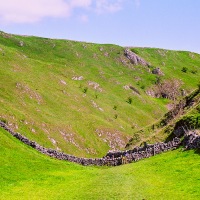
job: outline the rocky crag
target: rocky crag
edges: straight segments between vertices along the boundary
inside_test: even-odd
[[[129,59],[132,64],[136,65],[149,66],[149,63],[144,60],[144,59],[140,57],[129,49],[127,47],[124,51],[124,55]]]
[[[0,122],[0,127],[7,131],[16,138],[23,142],[25,144],[32,147],[33,148],[42,153],[51,157],[56,158],[60,160],[65,160],[76,163],[86,166],[90,165],[105,166],[103,165],[112,166],[116,166],[133,162],[159,154],[163,152],[176,149],[182,144],[180,138],[174,138],[173,140],[166,143],[158,143],[150,145],[146,144],[142,147],[137,147],[131,150],[125,151],[112,152],[108,152],[106,156],[102,158],[94,158],[96,159],[88,158],[81,158],[51,149],[46,148],[33,141],[30,140],[19,133],[16,133],[11,130],[4,122]],[[193,133],[189,135],[186,135],[183,141],[183,143],[186,149],[191,149],[200,148],[200,136],[199,136],[194,133]]]

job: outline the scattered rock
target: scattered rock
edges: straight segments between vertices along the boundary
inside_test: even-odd
[[[167,52],[169,52],[167,50],[163,50],[159,49],[158,51],[157,49],[158,54],[159,54],[163,57],[165,57]]]
[[[94,59],[97,59],[98,57],[96,53],[94,53],[93,56]]]
[[[64,85],[66,85],[66,82],[64,80],[60,80],[60,83]]]
[[[81,53],[80,55],[77,51],[75,54],[76,54],[76,57],[81,58]]]
[[[154,90],[150,89],[146,91],[146,93],[147,95],[155,98],[156,96],[156,94]]]
[[[81,81],[79,80],[84,80],[84,77],[82,76],[75,76],[71,79],[74,80],[76,80]]]
[[[194,54],[190,52],[189,55],[193,60],[195,57],[195,55]]]
[[[105,52],[104,55],[106,57],[110,56],[109,55],[109,53]]]
[[[142,80],[141,77],[136,76],[135,78],[134,76],[135,81],[141,81]]]
[[[122,87],[126,90],[129,90],[130,89],[129,85],[126,85]]]
[[[157,74],[155,75],[163,76],[164,74],[161,70],[160,68],[156,68],[152,70],[152,74]]]
[[[34,134],[36,132],[35,129],[32,128],[31,130]]]
[[[128,140],[128,138],[124,138],[123,134],[120,131],[116,130],[102,129],[98,129],[95,131],[100,138],[106,143],[108,144],[111,150],[114,150],[123,148],[126,144]]]
[[[24,46],[24,42],[22,41],[20,41],[19,44],[19,46],[23,47]]]
[[[99,87],[101,86],[97,83],[92,81],[88,81],[88,85],[92,87],[94,89],[99,91],[100,92],[104,91],[103,90],[103,89]]]
[[[98,109],[103,112],[104,110],[98,105],[97,104],[97,103],[92,100],[91,100],[93,107]]]
[[[57,143],[53,138],[49,138],[53,145],[55,145]]]
[[[16,82],[16,87],[19,91],[21,94],[20,98],[21,97],[23,100],[23,96],[22,95],[28,95],[30,99],[32,99],[36,100],[38,104],[42,104],[44,102],[42,96],[38,93],[30,88],[28,86],[18,82],[17,84]]]

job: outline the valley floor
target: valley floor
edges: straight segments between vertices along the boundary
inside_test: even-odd
[[[26,146],[1,128],[0,131],[0,200],[38,199],[58,200],[67,199],[97,199],[101,200],[114,199],[168,199],[177,199],[182,200],[187,199],[200,199],[200,159],[199,155],[193,151],[183,151],[180,149],[149,158],[136,163],[115,167],[86,167],[63,161],[53,159],[39,153],[30,147]]]

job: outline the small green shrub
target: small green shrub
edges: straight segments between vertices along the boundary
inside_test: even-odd
[[[95,95],[95,99],[97,99],[99,95],[99,94],[95,92],[94,97]]]
[[[115,104],[113,108],[115,110],[117,110],[117,106]]]
[[[126,102],[130,104],[132,104],[132,100],[133,102],[132,97],[128,97],[127,101]]]
[[[83,92],[83,93],[87,93],[88,89],[88,87],[84,87]]]
[[[181,71],[185,73],[187,73],[188,69],[187,67],[183,67]]]
[[[156,79],[155,84],[158,85],[162,82],[162,78],[159,76],[157,76]]]
[[[193,74],[197,74],[197,70],[191,70],[192,75]]]

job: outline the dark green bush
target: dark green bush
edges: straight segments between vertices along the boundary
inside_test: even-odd
[[[132,104],[132,100],[133,102],[132,97],[128,97],[127,101],[126,102],[130,104]]]
[[[83,92],[83,93],[87,93],[88,89],[88,87],[84,87]]]
[[[117,110],[117,106],[115,104],[113,108],[115,110]]]
[[[187,67],[183,67],[181,71],[185,73],[187,73],[188,69]]]

